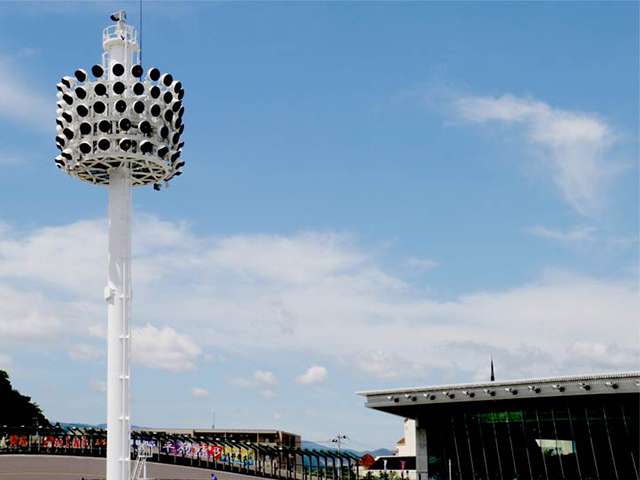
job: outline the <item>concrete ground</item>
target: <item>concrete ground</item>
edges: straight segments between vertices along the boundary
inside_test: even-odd
[[[65,456],[37,455],[0,455],[0,480],[79,480],[83,478],[87,480],[104,479],[106,466],[104,458],[94,458]],[[154,479],[187,480],[210,480],[212,472],[216,474],[218,480],[256,480],[256,478],[234,473],[214,471],[188,467],[148,463],[147,470],[147,476]]]

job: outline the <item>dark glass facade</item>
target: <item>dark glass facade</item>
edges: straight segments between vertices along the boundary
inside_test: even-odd
[[[640,395],[631,393],[617,393],[519,399],[515,396],[508,400],[478,400],[463,403],[436,405],[424,410],[420,423],[425,426],[427,433],[427,451],[429,458],[429,478],[439,480],[510,480],[514,479],[551,480],[639,480],[639,403]]]

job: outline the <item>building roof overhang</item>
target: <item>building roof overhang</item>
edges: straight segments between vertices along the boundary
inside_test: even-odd
[[[398,389],[368,391],[356,393],[366,397],[366,407],[409,418],[416,418],[419,412],[433,405],[454,404],[523,398],[531,398],[624,393],[640,393],[640,372],[626,373],[589,375],[517,380],[497,382],[487,382]]]

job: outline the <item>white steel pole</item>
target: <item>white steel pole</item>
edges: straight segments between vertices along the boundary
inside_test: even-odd
[[[110,172],[109,189],[108,293],[108,374],[107,397],[107,463],[106,476],[107,480],[130,480],[130,374],[131,340],[130,314],[131,290],[131,177],[127,163],[118,168]],[[107,68],[109,73],[109,79],[114,79],[112,67],[117,61],[125,66],[125,75],[129,75],[131,64],[131,52],[127,52],[127,43],[124,36],[122,41],[111,42],[105,49],[108,54]]]

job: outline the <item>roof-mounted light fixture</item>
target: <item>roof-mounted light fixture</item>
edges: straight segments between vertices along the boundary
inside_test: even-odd
[[[468,397],[470,398],[474,398],[475,397],[475,393],[472,391],[467,390],[463,390],[462,393]]]
[[[608,382],[605,382],[605,385],[610,388],[614,389],[614,390],[619,388],[618,384],[614,382],[610,381],[606,381]]]
[[[488,388],[486,389],[484,389],[485,394],[489,396],[494,397],[496,393],[494,392],[496,391]]]
[[[559,384],[554,384],[553,383],[552,388],[560,392],[564,392],[565,391],[565,387]]]
[[[541,392],[541,388],[537,386],[533,385],[528,386],[528,388],[532,393],[538,394]]]
[[[592,387],[585,382],[580,382],[579,381],[578,386],[581,390],[589,391],[591,388]]]

